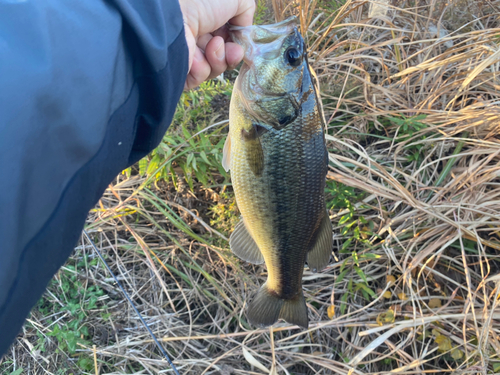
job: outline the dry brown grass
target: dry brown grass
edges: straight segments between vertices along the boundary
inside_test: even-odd
[[[220,189],[201,189],[195,196],[186,189],[162,186],[154,191],[143,189],[142,180],[120,178],[105,194],[97,210],[89,216],[88,229],[157,336],[161,339],[181,374],[379,374],[392,372],[407,374],[489,374],[500,371],[500,297],[500,1],[381,1],[376,5],[366,1],[303,2],[275,3],[287,12],[300,13],[302,29],[311,47],[311,60],[319,78],[328,126],[327,142],[331,151],[329,178],[359,191],[355,214],[374,226],[364,241],[354,241],[321,273],[304,272],[304,290],[310,311],[311,325],[307,331],[280,322],[271,330],[249,328],[242,312],[247,302],[266,278],[265,267],[249,265],[232,256],[223,235],[210,228],[207,207],[220,201]],[[110,317],[90,316],[88,323],[94,329],[98,368],[94,373],[173,373],[103,267],[97,266],[82,270],[79,277],[109,292],[103,299]],[[51,367],[42,358],[64,364],[56,354],[30,353],[28,342],[37,329],[27,328],[9,358],[31,366],[35,374]],[[354,271],[335,284],[341,268],[354,266],[353,254],[373,254],[377,259],[360,258],[359,265],[376,297],[367,299],[353,285],[362,284],[362,277]],[[346,224],[338,223],[347,210],[331,210],[339,250],[350,237],[339,235]],[[90,346],[80,346],[79,355],[93,358],[94,352]],[[78,255],[92,252],[90,245],[82,240]],[[44,333],[43,321],[32,316],[32,324]],[[403,115],[413,132],[404,129]],[[338,11],[331,13],[332,4],[338,4]]]

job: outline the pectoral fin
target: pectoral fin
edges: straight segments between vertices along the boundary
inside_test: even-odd
[[[253,124],[249,131],[243,129],[241,133],[242,139],[244,140],[246,149],[246,158],[248,162],[250,168],[256,177],[261,176],[264,166],[264,155],[262,147],[260,140],[260,136],[268,130],[266,128],[258,124]]]
[[[261,176],[264,166],[264,156],[262,146],[259,139],[247,142],[247,148],[246,157],[250,168],[254,175],[257,177]]]
[[[331,255],[333,243],[333,234],[332,225],[327,212],[326,211],[319,227],[317,229],[313,237],[313,242],[307,255],[307,262],[310,268],[314,272],[321,271],[328,263]]]
[[[230,171],[231,151],[231,142],[230,133],[228,133],[226,140],[224,144],[223,152],[222,165],[226,172]]]
[[[236,226],[233,232],[230,237],[229,241],[232,252],[240,258],[250,263],[255,264],[260,264],[264,263],[264,259],[262,254],[256,243],[246,228],[243,220],[241,220]]]

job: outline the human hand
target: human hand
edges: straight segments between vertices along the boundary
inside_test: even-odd
[[[208,79],[216,77],[228,69],[232,69],[242,60],[244,53],[242,47],[231,41],[226,25],[227,22],[240,26],[247,26],[252,25],[255,8],[255,0],[179,0],[184,19],[186,38],[189,50],[189,70],[184,89],[191,89]]]

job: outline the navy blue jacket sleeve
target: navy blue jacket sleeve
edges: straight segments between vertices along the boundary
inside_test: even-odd
[[[171,121],[187,75],[188,55],[179,3],[175,0],[26,0],[0,2],[0,355],[4,354],[19,331],[30,310],[43,293],[47,284],[70,254],[80,235],[88,211],[94,206],[107,186],[118,173],[150,152],[160,141]]]

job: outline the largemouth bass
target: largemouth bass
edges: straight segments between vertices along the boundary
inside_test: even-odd
[[[324,190],[328,163],[328,153],[325,145],[323,116],[321,112],[319,99],[308,64],[306,47],[297,27],[297,19],[293,18],[273,25],[242,27],[231,27],[232,38],[245,49],[244,63],[237,78],[231,99],[229,133],[224,149],[223,166],[230,171],[237,204],[243,217],[230,237],[230,248],[239,258],[255,264],[265,262],[269,277],[248,306],[247,316],[253,325],[270,326],[279,319],[308,328],[308,312],[302,289],[302,275],[306,261],[312,271],[320,270],[328,264],[332,249],[332,227],[325,206]]]

